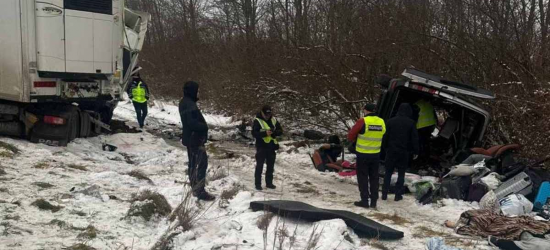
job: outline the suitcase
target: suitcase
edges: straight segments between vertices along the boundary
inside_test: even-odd
[[[448,198],[452,199],[465,200],[468,196],[469,189],[473,179],[469,176],[464,176],[462,177],[453,177],[444,179],[441,184],[440,193],[443,198]]]
[[[544,205],[549,204],[550,204],[550,181],[546,181],[541,184],[538,193],[535,199],[534,205],[535,209],[540,210],[542,210]]]
[[[516,175],[502,184],[494,191],[498,201],[499,200],[511,194],[521,194],[525,196],[529,195],[532,191],[533,185],[531,178],[524,172],[520,172],[520,173]]]
[[[477,182],[479,183],[475,183],[470,186],[469,189],[467,201],[472,201],[479,202],[482,198],[489,190],[489,189],[485,184],[481,183]]]

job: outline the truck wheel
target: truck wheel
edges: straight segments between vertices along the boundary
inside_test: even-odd
[[[82,138],[86,138],[90,136],[91,126],[90,115],[86,112],[82,111],[81,113],[80,111],[80,137]]]
[[[74,140],[78,136],[80,129],[80,119],[79,112],[75,110],[71,112],[69,118],[69,127],[68,142],[70,142]]]

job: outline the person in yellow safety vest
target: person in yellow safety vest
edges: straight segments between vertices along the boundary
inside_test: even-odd
[[[416,122],[416,127],[418,131],[419,142],[420,148],[419,159],[423,162],[428,162],[430,154],[430,145],[429,140],[436,126],[437,122],[437,117],[433,105],[426,99],[423,98],[414,103],[415,109],[418,113],[413,115]]]
[[[144,128],[145,123],[145,119],[148,113],[148,109],[147,102],[149,98],[149,90],[147,86],[143,80],[137,72],[133,77],[130,85],[127,90],[128,96],[132,101],[135,109],[138,122],[140,129]]]
[[[256,139],[256,151],[255,188],[258,190],[262,190],[261,182],[264,162],[267,166],[265,177],[266,187],[270,189],[274,189],[277,187],[273,183],[274,168],[276,157],[276,152],[279,148],[277,137],[283,134],[282,124],[273,117],[271,106],[265,105],[257,115],[253,123],[252,134]]]
[[[368,208],[376,208],[377,204],[379,185],[379,170],[380,154],[384,135],[386,131],[385,121],[375,114],[376,105],[372,104],[367,104],[364,108],[365,117],[359,119],[348,133],[348,141],[355,142],[355,149],[357,157],[357,177],[361,200],[354,203],[356,206]]]

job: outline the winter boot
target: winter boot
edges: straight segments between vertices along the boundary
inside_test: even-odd
[[[360,200],[362,201],[358,201],[354,202],[354,205],[359,207],[368,208],[369,208],[369,204],[368,201],[366,201]]]
[[[272,184],[267,184],[266,187],[270,189],[276,189],[276,186]]]
[[[209,201],[211,201],[215,200],[215,197],[207,192],[205,191],[203,192],[199,195],[196,197],[200,200]]]

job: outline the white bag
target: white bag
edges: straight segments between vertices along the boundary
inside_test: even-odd
[[[477,172],[473,165],[460,164],[453,167],[449,173],[442,178],[444,178],[449,175],[452,176],[470,176],[475,173]]]
[[[481,177],[481,182],[485,184],[489,189],[490,190],[494,190],[498,188],[501,184],[501,181],[497,178],[498,174],[493,172],[493,173],[490,174],[482,178]]]
[[[527,214],[531,212],[533,208],[533,204],[524,196],[520,194],[513,194],[499,200],[500,209],[505,216],[518,216]]]
[[[491,190],[483,196],[479,203],[481,208],[484,209],[490,210],[495,212],[499,210],[499,205],[498,207],[497,199],[496,195],[493,190]]]

